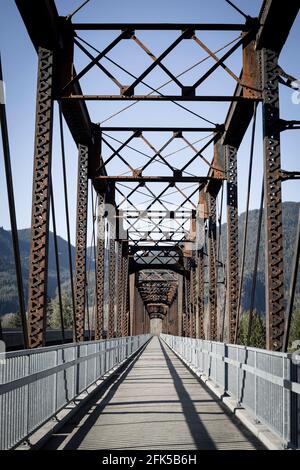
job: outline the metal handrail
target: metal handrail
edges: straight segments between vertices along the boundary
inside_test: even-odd
[[[151,335],[144,335],[68,344],[6,353],[0,364],[0,449],[10,449],[15,447],[25,440],[70,403],[75,400],[77,396],[122,364],[150,340]]]

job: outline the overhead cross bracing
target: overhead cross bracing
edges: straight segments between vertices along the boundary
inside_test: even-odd
[[[267,348],[282,350],[285,325],[282,261],[283,256],[281,190],[282,181],[298,175],[280,168],[280,133],[287,129],[297,129],[297,121],[282,120],[279,116],[279,84],[291,85],[291,75],[278,65],[278,59],[299,9],[298,2],[289,2],[283,12],[275,1],[264,1],[260,12],[253,18],[237,9],[241,21],[201,23],[91,23],[77,21],[76,16],[81,9],[67,16],[61,16],[53,0],[39,2],[15,0],[38,56],[38,84],[32,214],[32,233],[28,311],[29,347],[39,346],[45,343],[47,293],[48,243],[51,189],[51,146],[54,102],[59,102],[60,120],[65,120],[78,149],[78,182],[75,273],[73,277],[70,257],[71,286],[73,307],[74,339],[82,341],[87,320],[96,339],[132,333],[141,321],[146,329],[146,307],[148,303],[169,306],[157,308],[166,313],[174,308],[180,317],[179,334],[237,342],[241,311],[240,302],[244,279],[238,256],[245,251],[247,236],[239,250],[238,229],[238,191],[237,154],[251,120],[255,131],[257,109],[262,108],[263,127],[264,193],[266,240],[266,319]],[[88,187],[89,179],[96,193],[92,205],[95,272],[94,319],[89,318],[88,294],[90,278],[87,267]],[[138,123],[125,120],[126,114],[139,106],[149,106],[156,113],[158,125],[148,124],[146,107]],[[141,273],[162,271],[175,275],[176,281],[160,282],[141,282]],[[167,118],[162,126],[159,111],[164,103],[180,115],[179,126]],[[222,222],[226,219],[226,244],[220,234]],[[213,112],[204,112],[202,104],[208,102]],[[181,68],[177,62],[178,54],[185,59]],[[61,127],[62,154],[64,150],[63,125]],[[139,308],[139,320],[133,318]],[[153,43],[154,34],[160,41]],[[277,26],[276,39],[273,33]]]

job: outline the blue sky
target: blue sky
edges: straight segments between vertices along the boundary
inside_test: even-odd
[[[1,0],[0,39],[3,71],[6,84],[6,99],[18,224],[19,228],[29,227],[31,219],[31,198],[37,65],[37,57],[13,0]],[[186,0],[118,1],[102,2],[92,0],[73,18],[74,22],[235,22],[243,22],[243,18],[223,0],[198,1]],[[172,126],[201,126],[206,125],[199,118],[178,109],[173,103],[139,103],[106,124],[118,126],[143,125]],[[53,176],[55,191],[58,233],[66,238],[62,186],[57,109],[55,104],[53,152]],[[132,73],[137,74],[150,61],[132,41],[125,41],[109,55]],[[300,20],[298,16],[279,61],[284,71],[300,79],[299,45],[300,41]],[[176,75],[205,56],[204,52],[193,42],[187,40],[164,62]],[[72,237],[74,241],[77,167],[77,150],[66,128],[66,143],[70,211],[73,216],[72,227]],[[282,168],[289,170],[300,169],[299,159],[300,131],[287,131],[282,134]],[[253,188],[251,199],[251,209],[259,206],[262,164],[261,108],[259,106],[255,150]],[[239,185],[239,213],[245,210],[247,176],[248,169],[250,132],[248,131],[241,146],[238,157]],[[118,89],[95,68],[82,82],[85,93],[109,94],[119,94]],[[157,55],[178,36],[178,32],[151,32],[136,31],[137,36]],[[231,94],[236,83],[222,70],[218,70],[198,94]],[[222,123],[229,103],[183,103],[189,108],[215,122]],[[101,122],[118,110],[124,107],[124,103],[96,102],[88,105],[93,122]],[[197,32],[198,36],[214,51],[239,36],[236,32],[211,33]],[[281,86],[281,116],[285,119],[300,119],[300,105],[293,104],[291,99],[292,91]],[[0,177],[1,192],[0,205],[0,226],[10,228],[5,186],[3,159],[1,146]],[[103,33],[87,32],[79,35],[99,49],[103,49],[119,32],[112,31]],[[249,15],[256,16],[261,6],[261,0],[235,0],[236,4]],[[299,201],[299,182],[283,182],[283,199]],[[81,1],[55,0],[60,15],[67,15],[79,5]],[[144,81],[156,88],[169,78],[161,71],[156,71]],[[192,83],[212,62],[208,62],[181,79],[187,84]],[[239,51],[226,62],[238,76],[240,70],[241,56]],[[128,85],[133,80],[107,62],[102,63],[115,73],[123,84]],[[78,71],[88,62],[83,54],[76,50],[75,61]],[[193,167],[194,172],[205,174],[205,166]],[[125,170],[115,165],[110,169],[113,174]],[[175,92],[174,85],[164,88],[165,94]],[[164,140],[159,135],[154,141],[157,146]],[[148,93],[149,89],[141,86],[137,92]],[[142,149],[142,143],[134,141],[135,147]],[[116,138],[124,139],[125,135],[118,134]],[[211,151],[207,151],[207,157],[211,156]],[[156,171],[160,172],[161,168],[157,166]]]

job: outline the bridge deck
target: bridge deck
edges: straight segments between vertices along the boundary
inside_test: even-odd
[[[106,392],[105,396],[95,398],[89,405],[88,409],[82,411],[56,435],[48,443],[46,448],[75,449],[144,449],[148,450],[161,449],[175,450],[192,449],[243,449],[252,450],[264,448],[256,438],[233,416],[227,411],[222,403],[202,384],[197,379],[166,345],[162,344],[155,336],[135,361]]]

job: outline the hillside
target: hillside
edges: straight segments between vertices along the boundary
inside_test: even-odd
[[[12,242],[10,232],[0,228],[0,315],[18,311],[18,301],[15,276]],[[291,202],[284,202],[283,208],[284,252],[284,266],[286,298],[288,293],[296,231],[299,203]],[[252,210],[249,214],[249,227],[245,267],[244,286],[242,305],[244,311],[249,309],[250,296],[258,220],[258,210]],[[264,265],[265,261],[264,250],[264,226],[261,240],[255,306],[259,313],[263,314],[265,310],[264,283]],[[30,229],[19,230],[19,237],[25,293],[25,299],[28,299],[28,275],[30,240]],[[62,287],[66,288],[69,282],[68,243],[62,238],[58,236],[58,242]],[[53,234],[50,231],[48,294],[51,298],[55,297],[57,285],[53,238]],[[245,220],[245,213],[239,215],[239,231],[240,255],[242,250],[243,229]],[[226,223],[222,227],[222,251],[226,257]],[[298,279],[296,302],[300,301],[300,279]],[[72,253],[73,265],[75,260],[75,249],[72,245]]]
[[[11,232],[0,228],[0,315],[11,312],[16,312],[18,309],[18,301],[16,285],[15,270]],[[19,241],[22,269],[24,284],[25,298],[27,301],[28,293],[29,260],[30,240],[30,229],[19,230]],[[48,288],[48,293],[49,297],[54,297],[57,285],[54,249],[54,240],[53,233],[50,231],[49,242],[49,265]],[[60,266],[61,278],[62,283],[69,283],[68,243],[62,238],[58,236],[58,246]],[[72,253],[73,265],[75,260],[75,248],[72,246]]]
[[[290,281],[294,250],[297,226],[299,203],[293,202],[285,202],[283,205],[283,230],[284,252],[284,268],[285,290],[285,297],[287,300]],[[249,310],[250,296],[254,263],[254,258],[256,246],[257,228],[258,222],[259,210],[253,210],[249,212],[247,248],[245,262],[244,287],[242,299],[242,306],[243,310]],[[262,228],[260,246],[260,252],[256,290],[255,307],[260,314],[265,313],[265,294],[264,289],[265,283],[264,279],[265,265],[265,249],[264,245],[265,239],[265,229],[263,223]],[[245,219],[245,212],[239,216],[239,238],[240,260],[241,262],[243,234]],[[226,223],[222,227],[222,249],[226,259]],[[300,301],[300,276],[298,276],[296,302]]]

